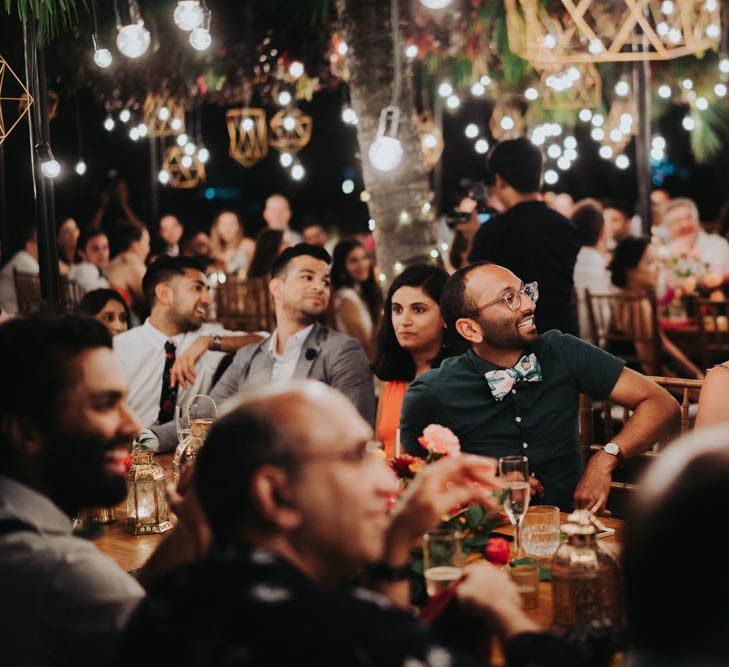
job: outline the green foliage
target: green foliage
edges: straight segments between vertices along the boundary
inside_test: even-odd
[[[78,23],[79,9],[89,13],[94,0],[4,0],[4,7],[7,14],[16,14],[21,21],[27,20],[33,16],[37,17],[37,37],[40,44],[46,44],[60,32],[68,30]]]
[[[691,146],[695,159],[700,163],[705,163],[719,156],[729,142],[729,109],[724,104],[718,102],[710,104],[705,111],[694,111],[691,115],[695,123],[695,127],[691,134]]]

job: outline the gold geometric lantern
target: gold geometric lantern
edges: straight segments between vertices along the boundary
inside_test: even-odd
[[[142,535],[162,533],[172,528],[169,518],[169,511],[165,495],[165,472],[154,460],[152,452],[141,449],[134,449],[132,453],[132,465],[126,475],[127,497],[127,517],[125,530],[136,535]]]
[[[27,89],[6,61],[0,55],[0,144],[2,144],[9,134],[26,114],[33,100]]]
[[[542,100],[542,107],[546,110],[572,110],[584,108],[594,108],[600,106],[602,99],[602,83],[601,78],[594,64],[590,63],[574,63],[576,64],[550,66],[542,71],[540,78],[540,92]]]
[[[719,0],[568,0],[555,1],[556,9],[546,7],[541,0],[505,0],[509,43],[512,51],[539,68],[549,65],[580,62],[608,62],[650,60],[667,60],[718,48],[722,35]]]
[[[517,138],[524,135],[526,124],[520,106],[512,101],[508,100],[498,100],[494,107],[489,122],[490,131],[493,137],[498,141]]]
[[[311,117],[296,108],[290,109],[281,109],[270,121],[272,136],[269,140],[271,146],[280,151],[295,154],[307,145],[311,137],[313,121]]]
[[[226,112],[226,121],[230,140],[229,147],[229,155],[245,167],[249,167],[265,157],[268,152],[268,140],[265,109],[259,108],[244,108],[240,109],[233,109]]]
[[[153,137],[174,136],[183,133],[185,129],[185,110],[181,104],[168,96],[149,93],[146,98],[143,107],[143,114],[144,122],[148,129],[148,136]]]
[[[435,166],[439,160],[444,150],[444,143],[441,129],[434,123],[431,111],[425,110],[418,116],[417,123],[419,131],[422,152],[426,171],[430,172]]]
[[[638,113],[635,101],[630,98],[616,98],[611,105],[603,130],[605,135],[602,144],[610,148],[612,152],[610,159],[614,159],[625,150],[634,136],[638,134]]]
[[[191,155],[185,154],[180,146],[174,144],[168,148],[165,153],[162,165],[162,170],[167,172],[169,179],[168,183],[171,187],[181,189],[188,189],[193,188],[205,181],[206,177],[204,165],[200,160],[196,152]]]

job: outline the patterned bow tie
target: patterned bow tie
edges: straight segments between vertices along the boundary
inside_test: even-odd
[[[493,396],[496,401],[501,401],[512,389],[514,385],[522,381],[531,382],[538,382],[542,380],[542,373],[540,365],[535,354],[531,354],[522,356],[513,368],[491,371],[485,373],[485,377]]]

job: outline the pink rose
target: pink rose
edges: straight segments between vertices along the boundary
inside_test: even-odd
[[[460,443],[458,438],[449,428],[436,424],[431,424],[424,429],[423,434],[418,440],[421,445],[427,450],[434,453],[444,455],[457,455],[460,451]]]

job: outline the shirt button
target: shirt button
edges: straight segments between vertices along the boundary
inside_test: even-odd
[[[517,416],[515,419],[515,420],[517,423],[521,423],[522,420],[521,417]]]
[[[523,446],[524,449],[528,448],[528,443],[524,442],[522,446]]]

